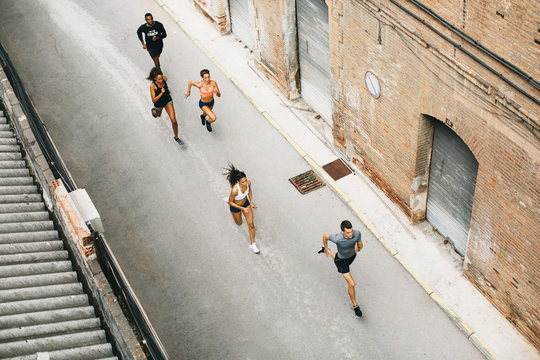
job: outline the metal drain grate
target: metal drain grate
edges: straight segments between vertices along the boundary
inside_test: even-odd
[[[290,182],[298,189],[301,194],[306,194],[310,192],[325,186],[321,179],[315,174],[313,170],[309,171],[289,179]]]
[[[352,173],[350,169],[342,160],[338,158],[338,159],[323,166],[323,169],[335,180],[341,179],[342,178]]]

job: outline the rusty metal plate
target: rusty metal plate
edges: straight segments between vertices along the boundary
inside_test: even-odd
[[[310,192],[325,186],[321,179],[315,174],[313,170],[311,170],[304,173],[289,179],[290,182],[298,189],[301,194],[306,194]]]
[[[337,180],[343,178],[343,177],[352,173],[352,171],[344,164],[342,160],[338,158],[338,159],[327,164],[323,166],[323,169],[335,180]]]

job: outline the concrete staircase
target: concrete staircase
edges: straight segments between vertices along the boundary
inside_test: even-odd
[[[0,111],[0,359],[24,360],[37,359],[61,360],[88,359],[116,359],[100,322],[86,295],[57,232],[22,155],[20,147],[5,117]]]

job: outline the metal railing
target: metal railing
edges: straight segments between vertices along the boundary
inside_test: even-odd
[[[169,358],[167,353],[149,320],[143,308],[135,294],[106,241],[100,234],[95,239],[96,252],[97,258],[105,275],[114,291],[116,296],[124,300],[139,331],[144,343],[154,360],[168,360]]]

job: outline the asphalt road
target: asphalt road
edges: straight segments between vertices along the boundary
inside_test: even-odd
[[[153,1],[1,0],[0,40],[10,55],[36,107],[79,187],[86,188],[101,214],[109,242],[172,359],[481,359],[479,352],[417,284],[385,250],[334,193],[327,187],[303,196],[287,181],[310,167]],[[174,101],[185,148],[174,143],[168,117],[153,119],[147,76],[153,63],[134,33],[148,11],[164,24],[169,34],[161,61]],[[357,298],[365,315],[360,320],[354,316],[343,280],[330,260],[316,253],[323,233],[339,232],[339,222],[346,217],[363,233],[364,249],[351,268],[357,284]],[[229,161],[246,172],[253,185],[254,201],[259,207],[254,215],[261,255],[250,253],[247,226],[236,227],[222,199],[230,190],[222,171]],[[223,96],[216,99],[214,133],[209,133],[200,124],[196,92],[186,101],[183,97],[188,80],[197,80],[202,67],[210,68],[212,78],[218,82]]]

